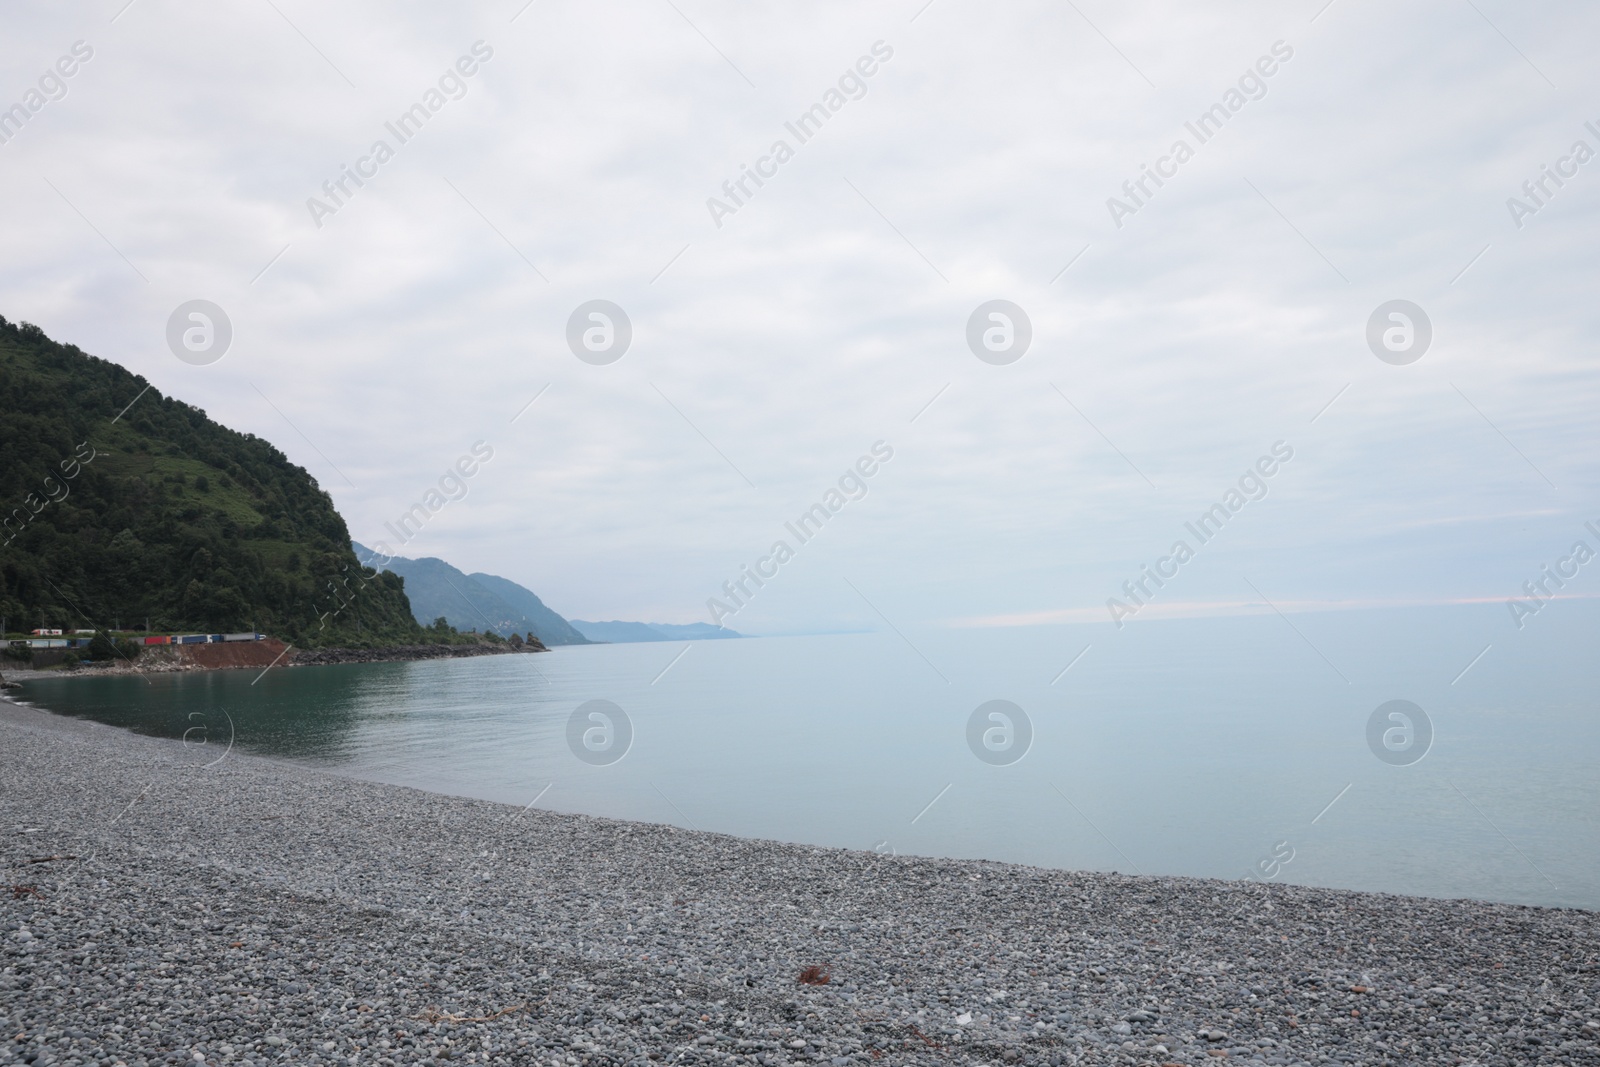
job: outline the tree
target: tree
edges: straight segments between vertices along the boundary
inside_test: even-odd
[[[116,654],[115,645],[106,630],[97,630],[90,642],[88,649],[89,658],[94,661],[100,662],[112,659]]]

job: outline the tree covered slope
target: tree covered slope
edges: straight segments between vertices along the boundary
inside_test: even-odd
[[[0,320],[0,608],[10,629],[121,627],[213,631],[261,630],[304,646],[370,646],[422,640],[399,577],[363,569],[354,557],[345,523],[316,481],[265,440],[220,426],[197,408],[163,395],[118,365],[50,340],[37,327]]]

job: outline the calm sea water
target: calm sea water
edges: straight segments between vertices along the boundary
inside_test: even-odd
[[[302,762],[350,776],[514,803],[791,841],[927,855],[987,858],[1053,867],[1270,880],[1401,893],[1594,908],[1600,905],[1600,668],[1597,608],[1574,602],[1540,615],[1542,632],[1512,630],[1501,606],[1305,614],[1143,623],[893,633],[567,648],[537,656],[322,667],[30,682],[21,695],[34,705],[191,743]]]

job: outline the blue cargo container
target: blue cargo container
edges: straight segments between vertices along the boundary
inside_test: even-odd
[[[182,645],[207,643],[208,639],[207,635],[178,635],[173,637],[173,643]]]

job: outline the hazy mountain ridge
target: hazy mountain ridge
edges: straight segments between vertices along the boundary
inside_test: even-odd
[[[455,629],[487,631],[509,637],[513,633],[532,633],[547,646],[589,644],[591,640],[546,605],[536,594],[511,580],[483,573],[467,574],[437,557],[409,558],[396,556],[385,559],[358,542],[350,542],[360,561],[403,578],[415,620],[424,626],[443,616]]]
[[[730,639],[747,636],[725,628],[701,622],[685,624],[571,620],[571,624],[591,641],[613,643]]]

